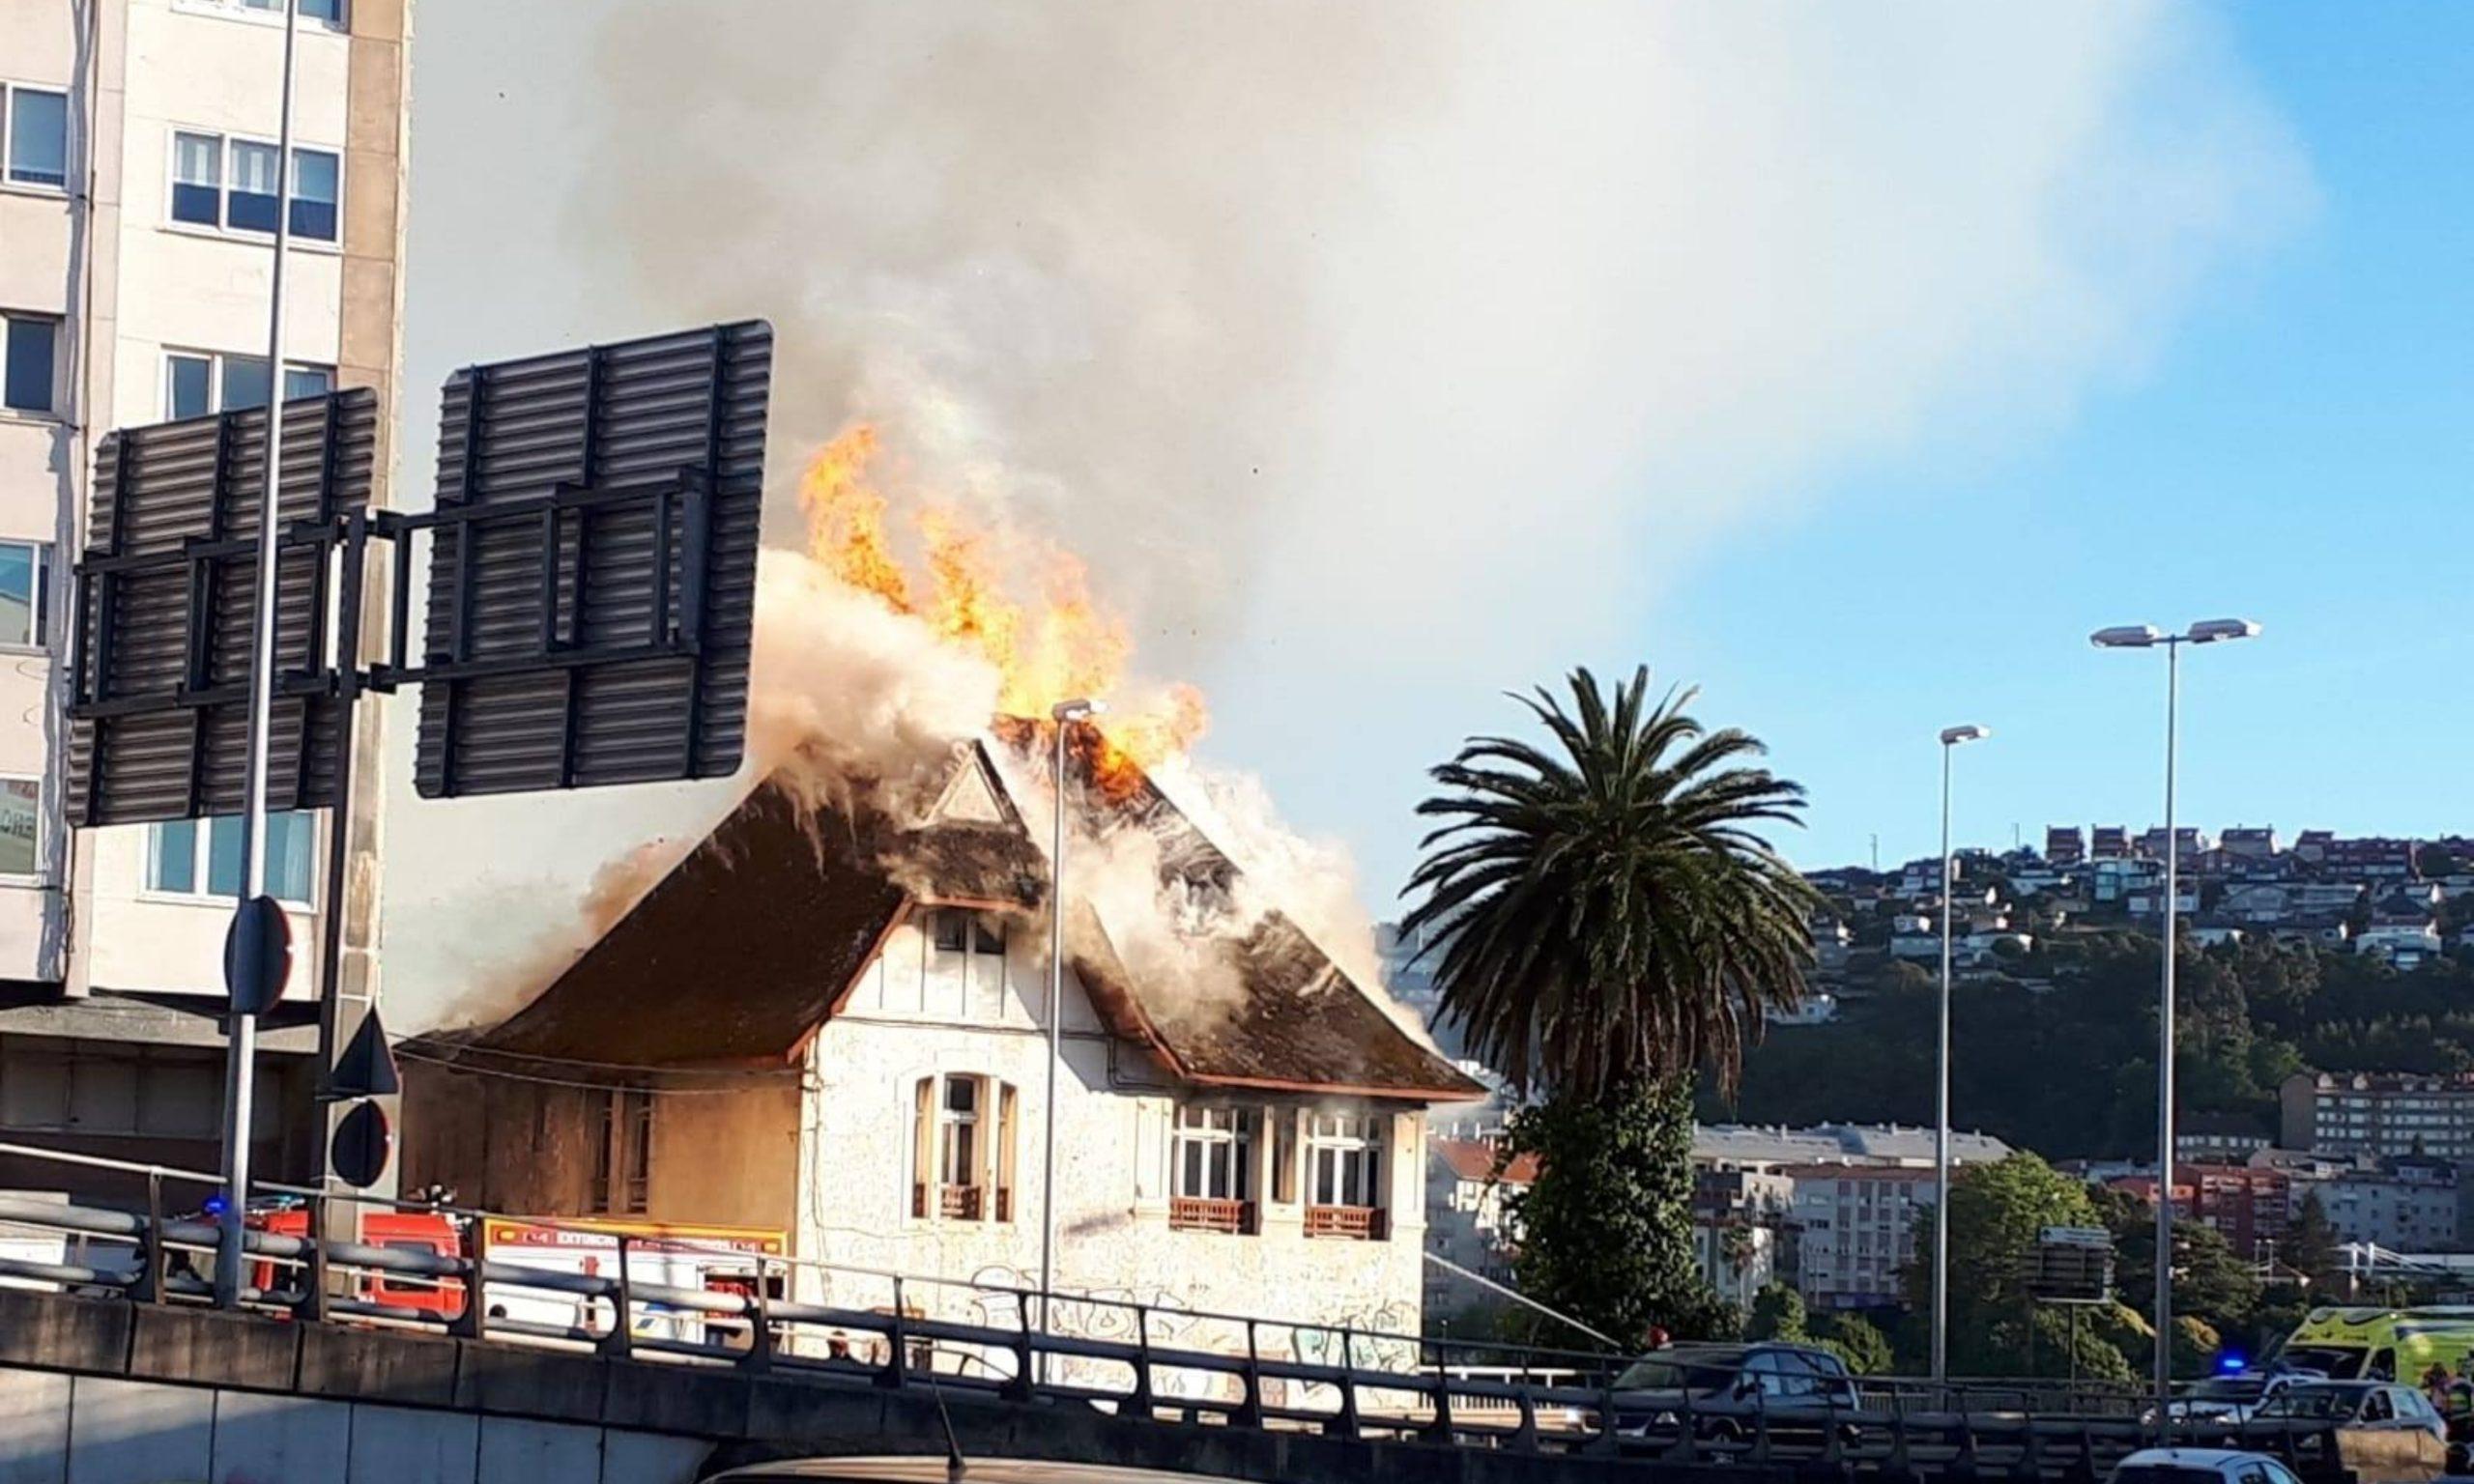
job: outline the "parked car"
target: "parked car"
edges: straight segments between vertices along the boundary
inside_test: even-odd
[[[2279,1460],[2264,1454],[2235,1450],[2201,1448],[2153,1448],[2133,1452],[2114,1468],[2108,1484],[2300,1484],[2294,1472]]]
[[[2373,1382],[2317,1382],[2297,1384],[2252,1412],[2254,1420],[2288,1420],[2329,1422],[2354,1429],[2425,1432],[2444,1448],[2447,1442],[2445,1418],[2422,1392],[2410,1386]]]
[[[1856,1383],[1837,1356],[1818,1348],[1783,1343],[1678,1345],[1641,1357],[1618,1377],[1614,1384],[1614,1429],[1619,1437],[1669,1444],[1679,1441],[1687,1415],[1698,1441],[1731,1443],[1748,1440],[1765,1423],[1772,1437],[1804,1433],[1816,1440],[1834,1417],[1850,1417],[1861,1405]]]
[[[2246,1420],[2260,1407],[2296,1384],[2316,1378],[2281,1372],[2277,1373],[2221,1376],[2194,1384],[2171,1404],[2170,1415],[2176,1421],[2235,1422]]]

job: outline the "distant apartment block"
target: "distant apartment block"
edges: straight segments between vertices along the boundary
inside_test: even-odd
[[[2114,860],[2126,858],[2132,853],[2128,832],[2123,826],[2100,826],[2091,829],[2088,855],[2091,860]]]
[[[2300,1072],[2289,1077],[2280,1086],[2282,1146],[2337,1156],[2367,1155],[2381,1158],[2426,1156],[2452,1160],[2474,1158],[2474,1077],[2408,1074]]]
[[[2076,866],[2087,858],[2087,844],[2086,832],[2078,826],[2049,826],[2046,832],[2044,857],[2049,864],[2058,867]]]

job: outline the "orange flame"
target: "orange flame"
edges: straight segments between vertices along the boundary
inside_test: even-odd
[[[995,668],[1001,679],[999,706],[1006,713],[1041,720],[1061,700],[1101,696],[1111,701],[1093,758],[1094,775],[1106,793],[1120,799],[1135,791],[1142,770],[1187,751],[1208,727],[1208,711],[1199,690],[1180,683],[1147,697],[1126,695],[1125,678],[1134,648],[1126,623],[1092,595],[1086,565],[1071,553],[1015,530],[983,526],[950,504],[923,499],[912,509],[909,524],[920,553],[919,570],[907,568],[898,556],[889,515],[891,502],[870,476],[881,445],[874,426],[858,423],[821,448],[800,480],[799,499],[808,525],[808,554],[841,582],[926,623],[941,642],[976,653]]]

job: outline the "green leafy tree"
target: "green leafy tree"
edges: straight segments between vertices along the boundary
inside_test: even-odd
[[[2019,1152],[1994,1163],[1962,1169],[1951,1189],[1948,1342],[1950,1370],[1957,1375],[2014,1375],[2027,1373],[2032,1350],[2036,1371],[2068,1366],[2068,1353],[2054,1341],[2066,1333],[2066,1317],[2033,1303],[2026,1282],[2037,1234],[2045,1227],[2098,1225],[2098,1212],[2086,1187],[2031,1154]],[[2096,1326],[2082,1326],[2082,1374],[2129,1374],[2128,1361]],[[1916,1241],[1917,1256],[1904,1272],[1908,1293],[1930,1295],[1933,1225],[1942,1214],[1928,1209]]]
[[[2244,1334],[2260,1298],[2261,1285],[2257,1270],[2232,1249],[2220,1231],[2195,1220],[2177,1220],[2174,1226],[2173,1304],[2176,1314],[2201,1320],[2215,1332]],[[2097,1201],[2116,1245],[2116,1288],[2127,1296],[2152,1295],[2154,1279],[2154,1204],[2121,1192],[2102,1192]]]
[[[1774,1280],[1765,1286],[1754,1296],[1743,1332],[1748,1339],[1800,1342],[1807,1338],[1807,1308],[1801,1296],[1795,1288],[1782,1281]]]
[[[1539,1155],[1540,1171],[1533,1184],[1506,1196],[1507,1210],[1521,1239],[1514,1266],[1522,1292],[1638,1350],[1654,1326],[1678,1337],[1716,1338],[1733,1328],[1733,1313],[1700,1276],[1690,1240],[1691,1137],[1688,1097],[1680,1081],[1648,1084],[1641,1094],[1600,1102],[1560,1098],[1520,1109],[1508,1122],[1507,1142]]]
[[[1406,891],[1419,899],[1403,929],[1432,935],[1442,1013],[1475,1053],[1542,1103],[1514,1117],[1509,1138],[1540,1156],[1540,1177],[1517,1204],[1523,1238],[1517,1270],[1529,1294],[1636,1345],[1655,1324],[1682,1334],[1727,1321],[1692,1260],[1689,1207],[1692,1073],[1706,1065],[1727,1085],[1769,1013],[1798,1005],[1813,954],[1807,920],[1823,900],[1768,844],[1761,831],[1799,821],[1803,790],[1754,763],[1762,745],[1740,729],[1710,730],[1685,710],[1694,693],[1673,691],[1654,702],[1645,667],[1609,696],[1587,669],[1568,677],[1568,702],[1544,689],[1522,700],[1546,734],[1542,743],[1502,736],[1476,737],[1431,775],[1442,790],[1419,806],[1435,827]]]
[[[1857,1375],[1885,1374],[1896,1367],[1891,1345],[1884,1333],[1869,1320],[1856,1313],[1827,1314],[1813,1325],[1813,1338],[1839,1356]]]

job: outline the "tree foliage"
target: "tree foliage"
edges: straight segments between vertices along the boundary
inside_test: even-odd
[[[1418,806],[1421,815],[1443,822],[1426,837],[1407,892],[1418,899],[1403,930],[1435,933],[1441,1013],[1480,1057],[1524,1091],[1541,1084],[1558,1096],[1595,1099],[1708,1065],[1730,1083],[1745,1043],[1759,1037],[1767,1013],[1798,1006],[1813,953],[1807,918],[1821,899],[1762,837],[1763,829],[1800,821],[1802,788],[1752,763],[1765,749],[1745,731],[1709,728],[1684,710],[1695,693],[1671,691],[1653,705],[1646,667],[1608,696],[1587,669],[1569,676],[1570,705],[1544,689],[1523,700],[1549,736],[1546,746],[1502,735],[1475,738],[1431,775],[1444,790]]]
[[[1508,1141],[1540,1156],[1535,1184],[1507,1197],[1509,1214],[1522,1237],[1514,1268],[1522,1293],[1555,1310],[1573,1315],[1632,1350],[1645,1349],[1654,1327],[1677,1337],[1718,1337],[1734,1327],[1734,1315],[1700,1276],[1692,1247],[1689,1095],[1680,1082],[1636,1084],[1631,1094],[1596,1102],[1567,1097],[1519,1110],[1510,1120]]]
[[[1540,1176],[1509,1203],[1522,1236],[1515,1269],[1528,1295],[1636,1347],[1657,1327],[1679,1336],[1723,1332],[1738,1319],[1699,1275],[1691,1240],[1691,1078],[1701,1067],[1732,1085],[1744,1044],[1759,1038],[1767,1013],[1798,1005],[1813,952],[1807,919],[1821,899],[1769,846],[1760,831],[1798,821],[1803,790],[1754,763],[1762,745],[1740,729],[1711,730],[1685,710],[1693,693],[1672,691],[1654,702],[1646,668],[1608,695],[1587,669],[1569,675],[1568,701],[1542,688],[1524,701],[1545,738],[1476,737],[1431,774],[1441,789],[1419,808],[1436,826],[1409,883],[1405,932],[1433,941],[1442,1015],[1476,1055],[1543,1100],[1510,1120],[1509,1142],[1540,1156]]]
[[[2158,942],[2145,934],[2105,931],[2047,939],[1999,976],[1961,984],[1953,1003],[1953,1109],[1959,1124],[2056,1157],[2118,1157],[2153,1155]],[[2245,1115],[2265,1135],[2276,1131],[2278,1083],[2301,1069],[2448,1071],[2474,1070],[2474,964],[2443,957],[2406,974],[2367,956],[2248,941],[2180,954],[2176,1027],[2178,1105],[2182,1111]],[[1894,961],[1849,985],[1834,1022],[1780,1030],[1747,1055],[1737,1095],[1704,1097],[1704,1117],[1794,1125],[1830,1121],[1931,1123],[1938,988],[1934,974]]]

